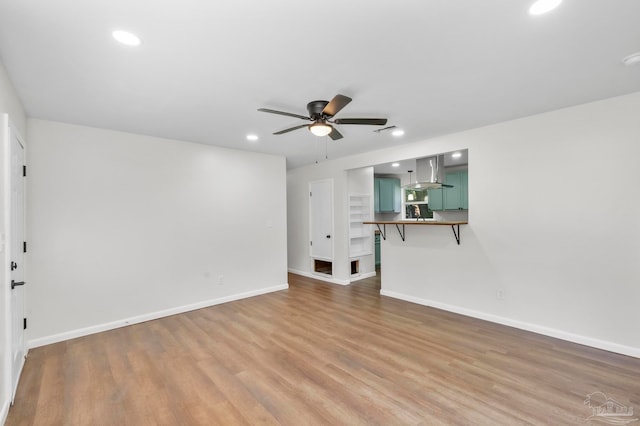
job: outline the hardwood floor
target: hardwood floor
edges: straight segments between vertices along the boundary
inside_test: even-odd
[[[473,425],[556,424],[585,424],[592,410],[584,404],[587,395],[597,391],[640,413],[640,360],[385,297],[379,296],[379,280],[373,277],[344,288],[290,274],[290,289],[30,350],[14,406],[10,409],[7,425],[76,425],[347,424],[460,424]]]

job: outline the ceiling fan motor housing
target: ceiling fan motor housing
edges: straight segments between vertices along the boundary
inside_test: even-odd
[[[307,109],[311,118],[315,120],[323,117],[322,113],[324,109],[330,102],[322,100],[318,100],[316,101],[312,101],[307,104]]]

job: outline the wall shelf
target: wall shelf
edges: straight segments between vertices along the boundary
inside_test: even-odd
[[[373,245],[372,240],[373,234],[371,226],[364,222],[371,219],[371,198],[369,194],[349,194],[349,257],[352,258],[360,257],[372,254],[372,249]]]
[[[469,223],[466,221],[366,221],[362,223],[376,225],[383,239],[386,240],[386,224],[395,225],[401,237],[402,241],[405,241],[406,234],[405,229],[405,225],[416,226],[414,225],[425,226],[451,226],[453,233],[458,245],[460,245],[460,225],[465,225]],[[402,224],[402,230],[400,227]]]

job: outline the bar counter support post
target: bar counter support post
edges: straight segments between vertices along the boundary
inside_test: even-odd
[[[451,225],[451,227],[458,245],[460,245],[460,226],[459,224],[457,225]],[[455,226],[457,226],[457,234],[456,231]]]

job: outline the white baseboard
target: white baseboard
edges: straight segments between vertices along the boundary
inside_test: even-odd
[[[7,399],[6,401],[2,401],[2,406],[0,410],[0,425],[4,425],[8,416],[8,413],[10,405],[10,401]]]
[[[350,282],[355,282],[364,279],[376,276],[376,272],[374,271],[366,273],[361,273],[357,275],[351,277]]]
[[[581,335],[571,333],[547,327],[515,320],[509,318],[433,301],[414,297],[391,291],[381,290],[381,295],[390,297],[459,314],[528,331],[547,336],[571,342],[633,357],[640,358],[640,348],[632,347]]]
[[[334,278],[326,275],[320,274],[316,274],[294,269],[290,268],[289,267],[288,272],[303,276],[310,278],[319,280],[327,282],[334,284],[343,285],[348,285],[359,280],[376,276],[376,272],[374,271],[366,273],[361,273],[350,277],[349,280],[343,280]]]
[[[165,317],[229,302],[273,292],[288,289],[290,285],[284,284],[265,288],[237,294],[168,309],[97,325],[44,337],[30,340],[27,343],[28,348],[34,348],[71,339],[101,332]]]
[[[292,273],[306,277],[340,285],[348,285],[352,282],[349,280],[344,280],[333,278],[330,276],[320,274],[316,274],[290,268],[289,267],[288,272]]]

